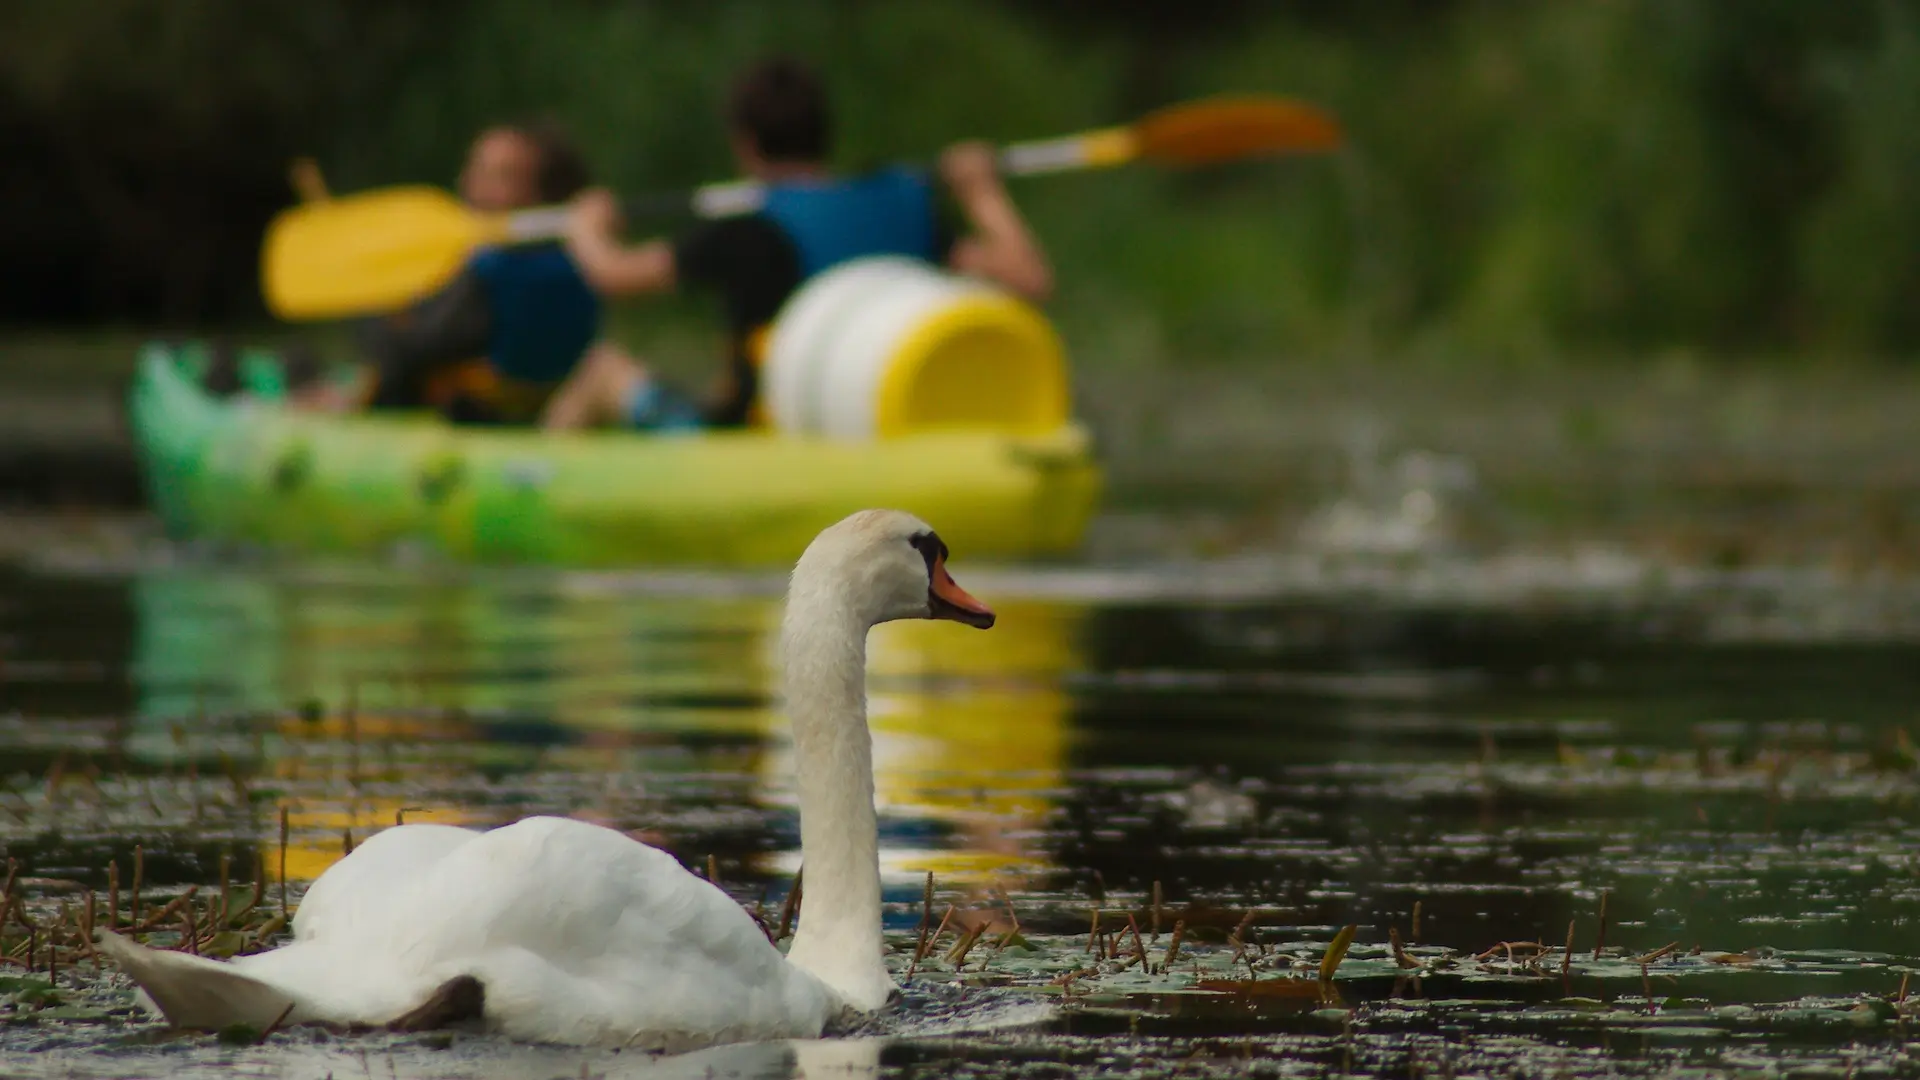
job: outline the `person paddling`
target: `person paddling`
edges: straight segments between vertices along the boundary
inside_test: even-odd
[[[395,314],[364,321],[359,328],[360,347],[370,362],[366,373],[344,392],[316,385],[296,391],[296,405],[337,411],[436,408],[454,422],[479,424],[534,423],[550,397],[575,368],[599,334],[602,304],[575,266],[561,242],[485,248],[471,256],[451,283]],[[590,178],[581,156],[557,130],[534,123],[491,127],[475,138],[458,182],[461,199],[475,210],[502,212],[568,201],[584,188]]]
[[[825,89],[813,71],[793,58],[773,57],[746,70],[733,85],[726,114],[732,150],[743,174],[768,184],[766,200],[757,212],[702,223],[674,238],[622,244],[618,203],[608,190],[592,188],[575,199],[566,244],[587,283],[607,297],[634,297],[686,288],[719,294],[729,337],[727,365],[715,393],[698,403],[669,386],[611,341],[598,344],[549,404],[542,421],[549,429],[609,425],[653,430],[744,426],[754,419],[759,393],[758,352],[766,330],[786,300],[813,276],[854,258],[900,254],[992,280],[1036,302],[1050,295],[1053,277],[1044,253],[1003,186],[992,147],[972,141],[955,144],[942,153],[938,172],[953,206],[949,207],[919,171],[896,167],[854,177],[837,177],[828,167],[833,125]]]

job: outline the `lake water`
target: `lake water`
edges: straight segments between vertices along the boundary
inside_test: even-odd
[[[1677,571],[1617,553],[1345,556],[1294,551],[1175,562],[1118,558],[1055,570],[973,566],[957,551],[954,574],[1002,615],[984,634],[945,624],[887,625],[871,638],[871,692],[890,942],[902,977],[918,948],[926,874],[934,874],[933,918],[982,932],[956,961],[954,928],[917,964],[902,1007],[849,1040],[725,1049],[680,1059],[511,1046],[475,1035],[344,1038],[295,1029],[240,1047],[205,1036],[167,1038],[130,1015],[122,983],[69,955],[52,1003],[26,974],[23,929],[0,929],[0,945],[22,956],[5,977],[0,1072],[51,1076],[585,1076],[1552,1075],[1906,1075],[1918,1072],[1900,996],[1920,950],[1920,772],[1906,732],[1920,710],[1920,588],[1811,570]],[[223,876],[269,913],[343,852],[397,818],[490,825],[541,812],[598,820],[663,846],[774,921],[798,863],[790,759],[772,668],[779,575],[464,572],[440,567],[279,566],[136,545],[109,560],[46,553],[0,575],[0,836],[38,920],[128,884],[137,846],[148,907]],[[1331,940],[1350,924],[1354,941],[1328,988],[1315,977]]]

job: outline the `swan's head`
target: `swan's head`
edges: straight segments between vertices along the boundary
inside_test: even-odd
[[[851,515],[820,533],[800,558],[793,573],[790,594],[793,600],[836,598],[869,626],[902,619],[945,619],[984,629],[994,625],[994,612],[960,588],[946,568],[948,548],[931,526],[909,513],[891,510],[867,510]]]

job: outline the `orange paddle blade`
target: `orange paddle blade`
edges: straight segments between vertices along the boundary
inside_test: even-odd
[[[1255,96],[1223,96],[1188,104],[1165,107],[1146,116],[1133,126],[1138,157],[1166,164],[1203,165],[1266,154],[1334,151],[1344,142],[1340,126],[1330,114],[1301,102],[1282,98]]]

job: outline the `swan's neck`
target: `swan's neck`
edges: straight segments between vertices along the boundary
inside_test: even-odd
[[[865,715],[865,651],[868,626],[837,602],[790,604],[784,632],[786,703],[792,725],[801,831],[803,894],[799,925],[788,959],[827,983],[857,1008],[869,1011],[883,1006],[894,989],[882,957],[878,844],[871,742]]]

